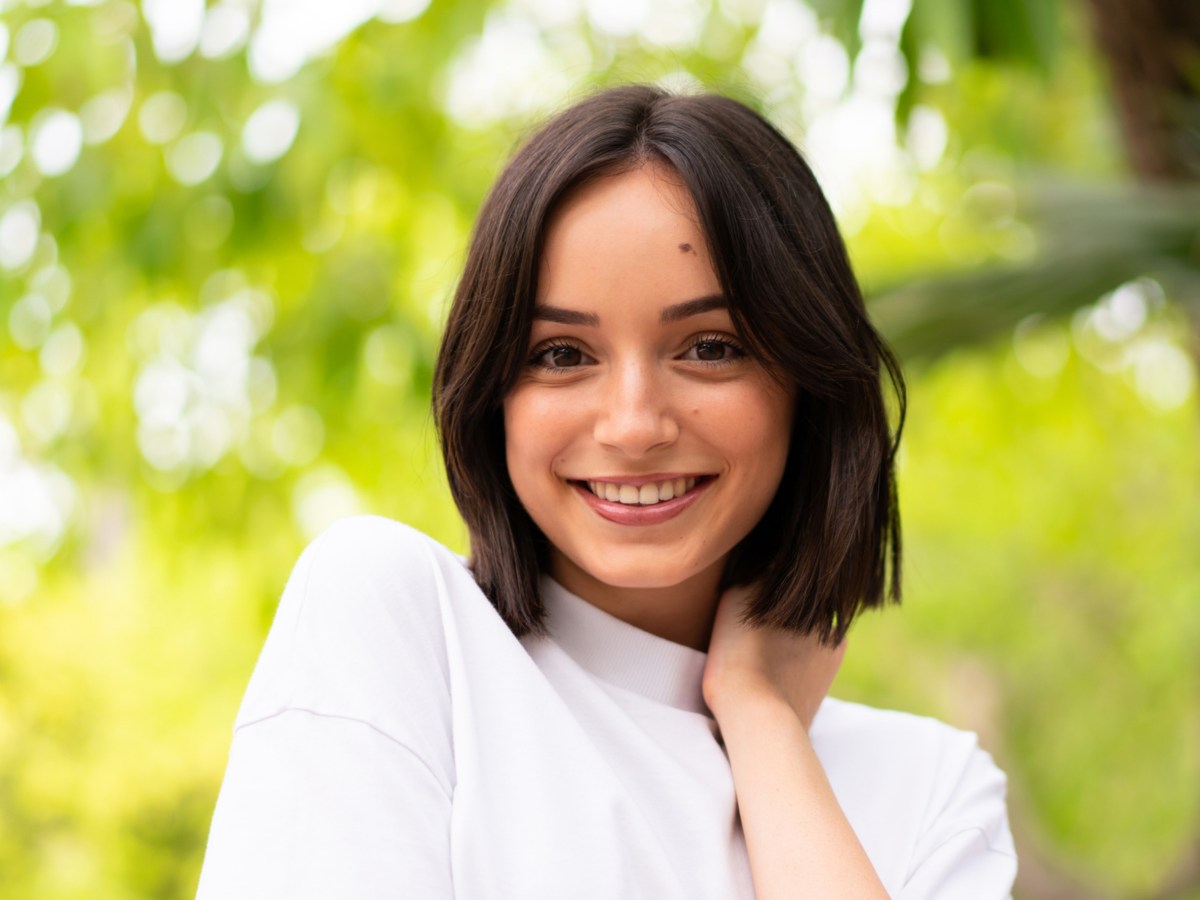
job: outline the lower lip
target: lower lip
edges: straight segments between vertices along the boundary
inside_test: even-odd
[[[581,484],[573,483],[573,487],[577,490],[587,504],[601,517],[617,524],[635,526],[645,526],[659,524],[677,516],[694,503],[715,479],[709,478],[699,482],[689,491],[671,500],[643,506],[637,505],[628,505],[599,498]]]

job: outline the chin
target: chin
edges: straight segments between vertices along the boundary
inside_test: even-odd
[[[582,556],[571,559],[569,565],[594,581],[612,588],[639,590],[657,590],[674,588],[687,582],[702,574],[709,567],[677,563],[664,565],[664,551],[660,548],[647,552],[635,554],[638,558],[623,560],[590,560]]]
[[[643,570],[595,571],[588,571],[589,575],[596,580],[611,587],[626,589],[666,589],[678,586],[697,574],[693,572],[679,574],[662,571],[661,566],[652,571]]]

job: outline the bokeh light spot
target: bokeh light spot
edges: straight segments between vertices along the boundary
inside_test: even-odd
[[[263,0],[258,26],[251,39],[248,60],[252,76],[261,81],[271,83],[283,81],[296,73],[310,59],[335,45],[353,30],[374,16],[379,10],[379,0],[339,0],[335,3],[324,0]]]
[[[943,84],[949,81],[953,75],[953,71],[949,61],[941,49],[934,46],[927,46],[921,49],[918,59],[918,77],[924,84]]]
[[[268,163],[282,156],[292,144],[297,134],[300,119],[299,112],[294,103],[284,99],[275,99],[263,104],[249,116],[242,132],[242,144],[246,157],[256,163]]]
[[[636,33],[643,24],[649,13],[649,3],[645,0],[587,0],[586,6],[588,19],[592,26],[601,32],[617,37],[625,37]]]
[[[138,441],[142,454],[153,470],[148,475],[153,485],[169,491],[183,486],[192,473],[212,468],[233,446],[240,446],[253,471],[265,471],[269,466],[256,447],[247,449],[253,418],[274,400],[274,374],[268,362],[253,355],[253,348],[270,323],[274,307],[264,291],[246,287],[243,274],[235,270],[223,270],[210,277],[200,292],[209,304],[196,315],[169,301],[157,304],[139,315],[130,334],[130,346],[145,358],[134,385],[133,404],[139,418]]]
[[[510,0],[509,6],[513,10],[529,17],[543,30],[571,28],[577,29],[580,20],[584,13],[585,0]]]
[[[828,103],[841,97],[848,86],[850,75],[850,60],[840,42],[828,35],[817,35],[807,42],[799,51],[796,69],[796,76],[805,89],[806,99],[811,103]]]
[[[250,30],[250,18],[248,10],[243,6],[235,3],[225,2],[211,7],[206,14],[199,41],[199,48],[201,55],[207,58],[221,58],[232,55],[244,46],[248,38]]]
[[[109,2],[99,2],[93,21],[94,34],[101,43],[112,43],[120,41],[135,32],[140,26],[141,17],[136,6],[127,0],[109,0]]]
[[[764,0],[719,0],[718,7],[721,13],[733,23],[743,25],[751,25],[761,21],[765,5]]]
[[[72,481],[56,467],[46,464],[36,464],[22,457],[15,430],[10,422],[0,413],[0,495],[7,501],[0,505],[0,547],[21,542],[28,542],[34,554],[43,561],[53,554],[64,534],[76,503],[76,490]]]
[[[164,144],[174,139],[182,130],[187,121],[188,109],[185,99],[175,92],[163,91],[152,95],[144,101],[139,111],[138,120],[140,129],[147,140],[156,144]]]
[[[1149,408],[1161,412],[1170,412],[1183,406],[1192,395],[1196,378],[1192,361],[1182,349],[1169,341],[1161,339],[1148,339],[1137,343],[1128,351],[1128,360],[1131,367],[1135,387],[1142,400]]]
[[[40,227],[40,210],[32,200],[23,200],[12,204],[0,218],[0,265],[11,270],[18,269],[29,261],[37,247]]]
[[[673,48],[682,48],[693,45],[700,39],[710,4],[705,0],[657,0],[650,4],[646,18],[640,32],[646,41],[655,46]]]
[[[91,145],[103,143],[115,135],[124,122],[132,106],[133,92],[128,88],[116,88],[97,95],[82,106],[80,113],[84,143]]]
[[[65,307],[70,297],[72,286],[72,280],[69,271],[60,265],[53,264],[45,267],[34,273],[29,282],[32,288],[46,298],[52,311],[57,314]]]
[[[165,157],[168,171],[179,183],[189,186],[201,183],[213,174],[220,162],[223,152],[223,143],[216,134],[206,131],[198,131],[183,137],[168,150]]]
[[[20,70],[12,63],[0,64],[0,121],[6,120],[13,102],[19,91],[22,79]]]
[[[568,82],[562,63],[551,53],[541,32],[528,20],[506,15],[490,15],[478,40],[469,43],[451,65],[444,104],[451,117],[464,127],[480,128],[502,120],[538,111],[552,97],[564,95]]]
[[[811,8],[799,0],[768,0],[763,9],[755,37],[756,44],[789,57],[796,55],[806,43],[819,33],[817,17]]]
[[[867,42],[859,52],[854,65],[854,78],[855,86],[875,96],[894,97],[902,91],[908,79],[907,65],[896,43],[880,39],[872,39]]]
[[[377,17],[382,21],[389,24],[398,24],[414,20],[420,16],[429,8],[431,0],[381,0]]]
[[[61,436],[66,430],[70,422],[73,405],[70,391],[60,382],[45,380],[37,383],[23,397],[21,405],[22,418],[29,432],[35,439],[43,444],[49,444]]]
[[[0,129],[0,177],[6,176],[15,168],[22,158],[24,153],[24,145],[22,129],[19,125],[11,124]]]
[[[297,483],[293,491],[292,504],[293,516],[306,537],[314,538],[338,520],[361,512],[362,506],[358,493],[351,481],[342,470],[331,464],[326,464],[303,476]]]
[[[143,0],[142,12],[150,29],[155,52],[159,59],[167,63],[179,62],[188,57],[197,46],[204,21],[205,0]]]
[[[134,387],[134,406],[142,421],[151,426],[177,425],[181,422],[191,390],[192,373],[175,360],[158,360],[147,365],[139,375]]]
[[[181,422],[157,423],[141,422],[138,429],[138,445],[144,459],[154,468],[163,471],[182,470],[190,455],[191,449],[190,435]]]
[[[1121,285],[1105,296],[1097,303],[1092,315],[1092,323],[1097,332],[1108,341],[1117,342],[1127,340],[1140,330],[1146,320],[1151,291],[1148,285],[1155,284],[1146,280],[1129,282]]]
[[[59,32],[54,22],[44,18],[36,18],[25,23],[17,32],[13,41],[13,55],[16,61],[25,67],[38,65],[48,59],[54,51],[58,43]]]
[[[49,304],[41,294],[32,293],[24,296],[13,305],[9,314],[9,330],[15,344],[27,350],[36,349],[46,340],[50,333],[52,320],[52,312]]]
[[[911,0],[864,0],[860,16],[859,31],[865,42],[875,39],[887,41],[894,44],[898,42],[902,29],[911,9]]]
[[[31,155],[34,163],[43,174],[49,176],[62,175],[71,169],[79,157],[83,141],[83,130],[79,119],[75,114],[59,109],[48,109],[40,113],[31,126]]]
[[[944,118],[939,111],[929,106],[916,105],[910,113],[907,134],[907,146],[918,168],[924,171],[932,170],[942,159],[949,137],[948,127]]]
[[[56,327],[42,345],[39,355],[39,361],[43,371],[52,376],[65,377],[73,374],[82,366],[85,350],[85,342],[83,334],[79,327],[73,322],[66,322]]]

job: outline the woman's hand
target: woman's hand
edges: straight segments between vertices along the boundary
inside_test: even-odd
[[[718,723],[730,763],[756,894],[759,900],[791,900],[806,898],[861,900],[888,896],[841,808],[809,738],[808,729],[841,664],[846,646],[826,647],[814,636],[745,625],[741,620],[754,588],[735,588],[726,592],[719,602],[703,678],[703,695]]]
[[[784,700],[801,720],[807,732],[840,667],[846,648],[845,642],[829,648],[812,635],[803,635],[778,629],[746,626],[743,622],[744,613],[753,595],[753,587],[740,586],[728,589],[719,601],[703,678],[703,693],[706,702],[719,722],[723,707],[759,698]]]

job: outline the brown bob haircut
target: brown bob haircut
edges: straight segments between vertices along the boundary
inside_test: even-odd
[[[524,144],[498,178],[480,212],[437,360],[432,399],[451,491],[470,531],[473,576],[517,636],[542,630],[544,612],[538,578],[547,563],[548,542],[520,504],[507,471],[502,402],[526,364],[546,223],[567,194],[592,179],[656,163],[673,169],[691,195],[735,326],[750,352],[782,381],[798,389],[788,461],[775,497],[761,520],[729,555],[723,577],[726,585],[755,583],[757,594],[747,614],[748,622],[819,634],[826,642],[840,640],[859,611],[899,597],[900,535],[893,462],[904,413],[904,386],[897,362],[870,323],[835,220],[809,168],[789,141],[757,113],[737,101],[716,95],[675,95],[652,86],[625,86],[600,92],[551,118]],[[889,424],[882,379],[886,373],[899,410],[894,433]]]

